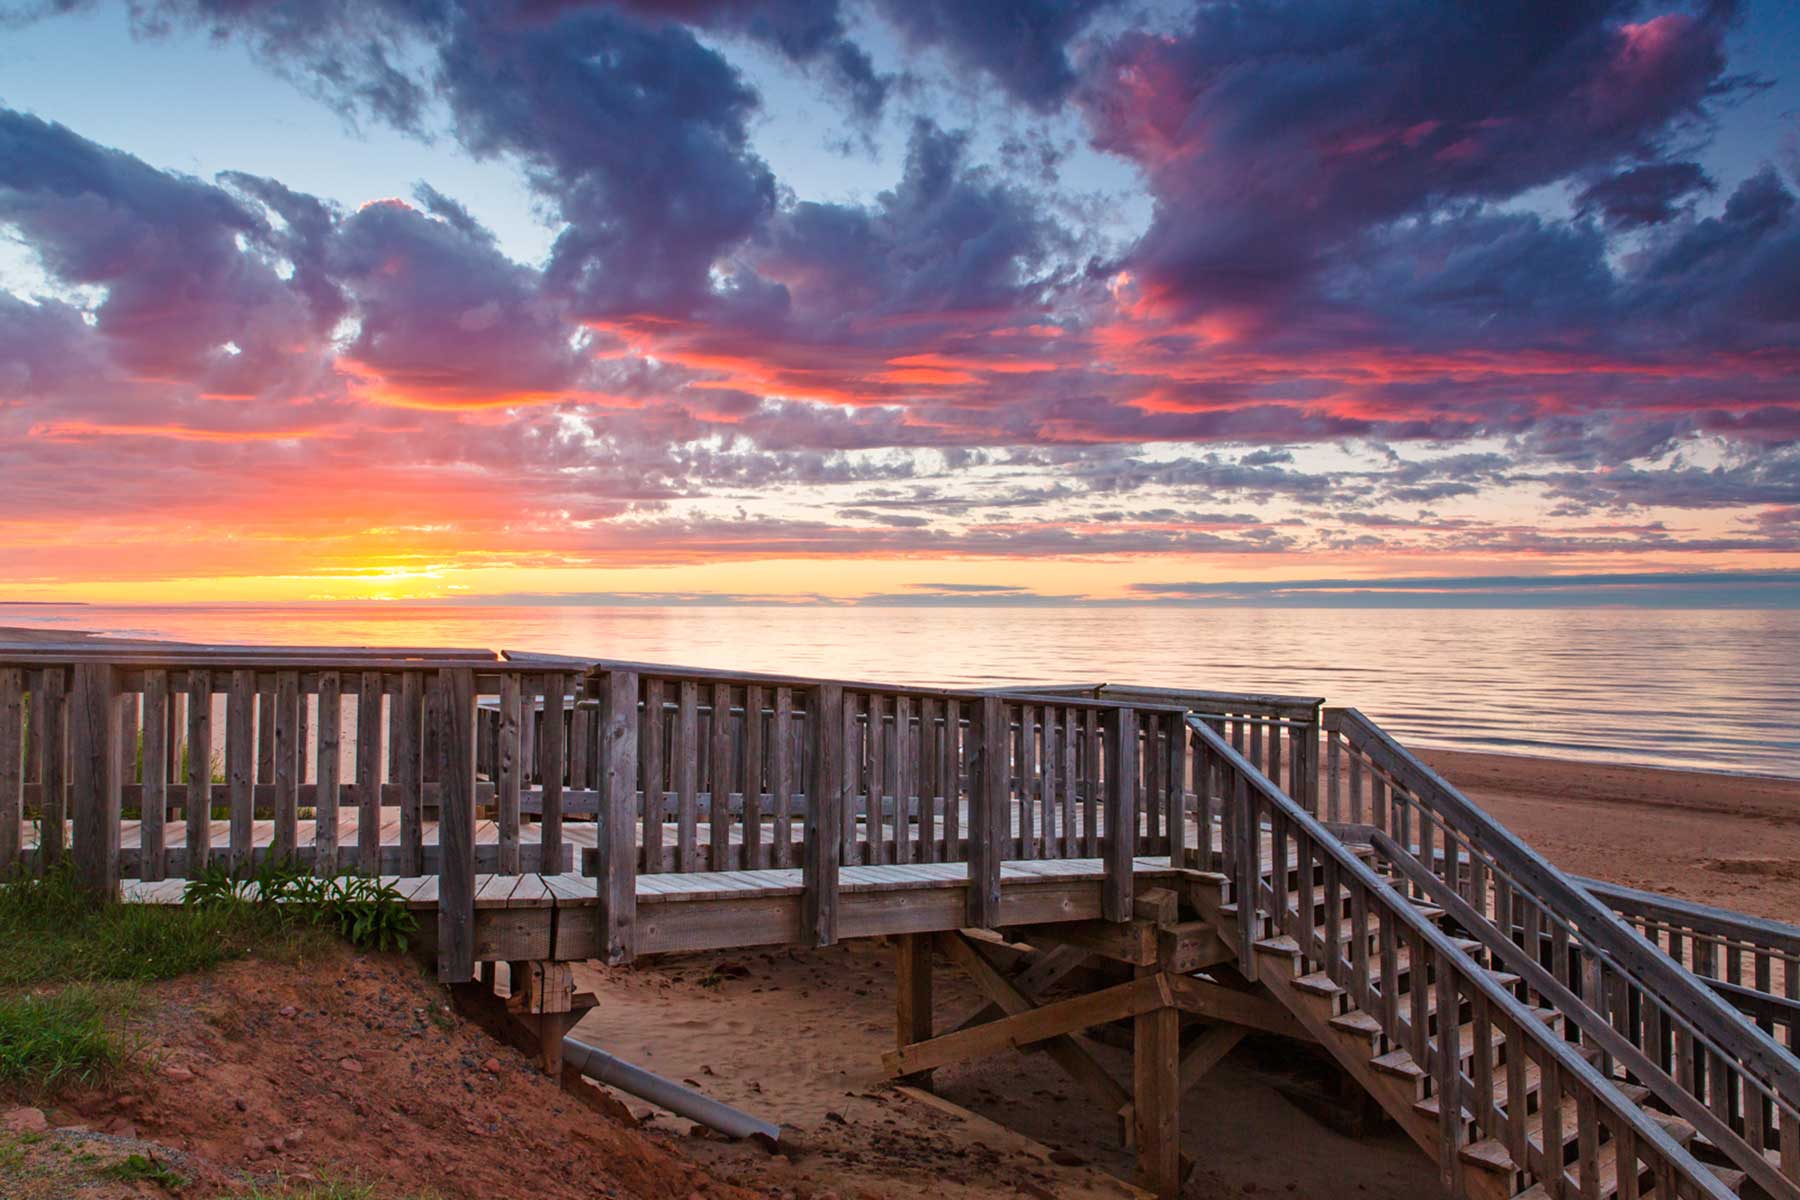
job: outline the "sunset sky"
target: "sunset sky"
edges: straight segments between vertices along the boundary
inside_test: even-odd
[[[1506,3],[697,0],[68,4],[0,3],[0,599],[147,601],[480,597],[1270,600],[1376,585],[1377,592],[1545,595],[1544,575],[1646,601],[1697,594],[1794,604],[1800,588],[1800,7],[1789,0]]]

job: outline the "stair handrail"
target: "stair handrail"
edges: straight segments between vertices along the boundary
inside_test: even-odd
[[[1637,990],[1640,1003],[1656,1010],[1655,1039],[1660,1047],[1662,1022],[1670,1025],[1673,1076],[1659,1067],[1638,1076],[1677,1112],[1692,1113],[1696,1101],[1717,1116],[1698,1121],[1732,1162],[1777,1195],[1799,1196],[1800,1146],[1792,1131],[1800,1128],[1800,1064],[1708,984],[1645,939],[1614,910],[1553,865],[1354,708],[1326,710],[1327,733],[1338,733],[1417,803],[1420,829],[1411,829],[1411,806],[1394,802],[1387,813],[1371,812],[1374,822],[1435,875],[1439,856],[1452,878],[1442,882],[1459,893],[1480,889],[1479,922],[1469,933],[1493,947],[1517,932],[1539,949],[1547,936],[1565,984],[1569,951],[1591,958],[1582,995],[1604,995],[1601,978],[1608,973]],[[1623,1018],[1581,998],[1566,1015],[1589,1040],[1602,1041],[1601,1027],[1630,1026],[1629,1005]],[[1746,1126],[1744,1135],[1733,1129],[1732,1087],[1705,1095],[1705,1079],[1715,1072],[1742,1085],[1736,1118]],[[1495,902],[1505,906],[1504,929],[1488,914],[1482,872],[1507,885]],[[1703,1071],[1681,1064],[1683,1037],[1702,1053]],[[1764,1154],[1773,1133],[1782,1164],[1775,1168]],[[1434,855],[1431,843],[1440,831],[1446,844]]]
[[[1659,1181],[1677,1185],[1658,1193],[1706,1196],[1712,1200],[1731,1200],[1732,1192],[1663,1128],[1464,952],[1309,812],[1277,787],[1198,717],[1187,721],[1196,741],[1195,787],[1212,791],[1214,762],[1230,773],[1233,783],[1221,800],[1227,865],[1237,903],[1242,966],[1253,979],[1256,971],[1251,955],[1256,911],[1266,903],[1280,930],[1298,940],[1303,957],[1323,962],[1330,979],[1351,991],[1361,1008],[1379,1021],[1388,1040],[1405,1048],[1438,1085],[1441,1137],[1438,1163],[1447,1185],[1460,1174],[1464,1110],[1489,1137],[1508,1145],[1515,1166],[1540,1180],[1554,1174],[1565,1185],[1566,1165],[1545,1155],[1551,1139],[1535,1150],[1530,1146],[1522,1104],[1501,1111],[1493,1096],[1492,1062],[1477,1054],[1475,1075],[1463,1075],[1457,1060],[1428,1036],[1424,987],[1412,988],[1406,1014],[1385,982],[1377,1004],[1367,953],[1367,903],[1372,897],[1384,916],[1382,939],[1383,981],[1393,980],[1400,928],[1419,966],[1415,979],[1425,985],[1425,948],[1437,972],[1428,985],[1439,989],[1439,1012],[1456,1012],[1465,994],[1487,1021],[1528,1043],[1540,1067],[1542,1086],[1556,1089],[1558,1112],[1564,1083],[1587,1094],[1576,1094],[1584,1144],[1597,1136],[1597,1109],[1605,1109],[1624,1152],[1644,1159]],[[1330,920],[1321,954],[1308,903],[1306,919],[1287,903],[1287,837],[1291,831],[1301,855],[1304,894],[1310,897],[1311,862],[1323,863],[1334,908],[1339,890],[1349,884],[1353,918],[1351,958],[1344,959]],[[1261,868],[1259,800],[1268,813],[1275,860],[1266,879]],[[1509,1059],[1508,1077],[1522,1079],[1523,1061]],[[1577,1166],[1583,1185],[1593,1167],[1591,1154]],[[1453,976],[1447,1009],[1442,1000],[1448,976]],[[1509,1102],[1523,1090],[1509,1085]]]

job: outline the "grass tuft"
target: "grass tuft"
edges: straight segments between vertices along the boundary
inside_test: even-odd
[[[125,1182],[149,1181],[158,1185],[167,1191],[178,1192],[185,1186],[185,1179],[165,1165],[141,1154],[134,1153],[101,1169],[97,1173],[104,1177]]]
[[[121,1007],[117,998],[80,984],[53,995],[23,995],[0,999],[0,1083],[34,1092],[52,1091],[63,1086],[92,1084],[112,1074],[128,1055],[106,1024],[105,1016]]]

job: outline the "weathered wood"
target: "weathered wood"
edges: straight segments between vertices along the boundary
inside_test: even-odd
[[[276,701],[274,679],[270,678],[266,683],[260,680],[261,688],[256,697],[256,782],[266,784],[274,782],[275,749],[275,720],[274,709]]]
[[[165,878],[165,856],[169,771],[167,756],[168,740],[165,734],[169,704],[169,676],[165,670],[153,669],[145,672],[142,705],[143,733],[141,744],[142,766],[142,787],[140,799],[139,878],[153,882]]]
[[[34,728],[33,741],[38,750],[39,777],[43,783],[40,806],[39,868],[46,869],[61,862],[67,845],[68,759],[67,732],[68,712],[65,671],[60,665],[41,671],[38,692],[33,694],[32,717]]]
[[[732,821],[729,807],[732,751],[731,690],[729,684],[714,684],[712,691],[711,720],[709,730],[711,804],[708,811],[709,841],[713,864],[722,863],[728,859]]]
[[[749,685],[745,690],[742,744],[742,789],[743,805],[742,854],[746,869],[761,869],[767,867],[767,852],[763,842],[763,762],[764,754],[763,691],[759,686]]]
[[[1184,1011],[1213,1021],[1308,1042],[1315,1040],[1307,1028],[1263,990],[1242,991],[1188,975],[1171,973],[1170,982],[1176,1005]]]
[[[435,775],[439,785],[439,866],[437,922],[437,970],[439,982],[458,983],[474,979],[475,826],[475,684],[473,670],[467,667],[445,667],[438,670],[437,706],[440,718]]]
[[[1137,814],[1138,744],[1136,712],[1128,708],[1114,709],[1107,715],[1104,802],[1105,917],[1109,920],[1122,922],[1130,918],[1133,892],[1132,861],[1136,851]]]
[[[211,802],[212,692],[212,673],[201,668],[188,671],[188,695],[186,741],[186,798],[184,802],[186,825],[185,845],[187,875],[192,878],[209,865],[210,857]]]
[[[302,702],[298,672],[284,671],[277,674],[274,716],[275,736],[273,771],[275,797],[271,850],[276,859],[292,856],[297,847],[297,819],[300,745],[299,716]]]
[[[773,835],[773,865],[778,868],[789,867],[792,856],[793,784],[801,769],[797,759],[791,688],[782,687],[775,690],[771,776],[774,810]]]
[[[384,676],[378,671],[364,670],[359,681],[357,725],[356,774],[358,793],[358,861],[363,870],[380,859],[381,787],[384,759],[382,714],[385,694]]]
[[[19,863],[25,772],[25,672],[19,667],[0,667],[0,880],[11,878]]]
[[[520,676],[512,671],[501,676],[495,753],[496,813],[500,869],[503,874],[517,874],[520,870],[520,800],[522,788],[521,737],[521,717],[522,689]]]
[[[1109,1115],[1122,1113],[1130,1103],[1130,1096],[1073,1036],[1065,1033],[1049,1038],[1045,1047],[1047,1053],[1097,1100]],[[1036,1005],[978,953],[972,943],[961,934],[945,933],[936,938],[940,951],[967,974],[988,997],[1010,1015],[1015,1016],[1034,1010]],[[972,1033],[986,1026],[979,1026],[965,1032]]]
[[[644,703],[640,725],[640,753],[644,799],[642,813],[643,870],[652,872],[660,870],[663,851],[665,812],[665,740],[664,681],[653,677],[643,680]]]
[[[1161,777],[1166,790],[1165,811],[1168,816],[1168,854],[1172,865],[1181,866],[1189,865],[1186,861],[1187,811],[1186,798],[1188,790],[1189,763],[1188,740],[1185,716],[1168,715],[1163,718],[1165,729],[1164,751],[1166,760]]]
[[[913,714],[911,699],[902,695],[895,698],[891,767],[889,774],[894,800],[893,861],[897,863],[910,863],[914,857],[912,831],[913,792],[917,775],[917,744],[913,735]]]
[[[314,791],[315,823],[314,835],[315,849],[313,867],[315,874],[332,877],[338,873],[338,853],[342,722],[340,673],[333,671],[321,673],[317,686],[316,767]]]
[[[399,841],[404,874],[423,874],[422,821],[423,817],[425,694],[424,677],[417,671],[401,672],[399,692],[391,701],[397,714],[391,733],[395,742],[393,776],[399,787]]]
[[[842,688],[826,683],[809,695],[808,708],[811,718],[813,772],[804,830],[802,919],[806,940],[817,947],[835,944],[838,936],[837,926],[841,835],[847,803],[843,772],[843,715],[846,710]]]
[[[1151,967],[1139,968],[1139,981],[1160,983],[1156,1006],[1139,1011],[1134,1018],[1133,1085],[1132,1111],[1139,1183],[1163,1200],[1176,1200],[1182,1183],[1179,1143],[1180,1066],[1179,1059],[1180,1011],[1171,1004],[1166,978]]]
[[[930,934],[906,934],[896,938],[896,1049],[903,1052],[915,1044],[931,1041],[933,1035],[933,949]],[[905,1077],[914,1086],[929,1086],[929,1074],[915,1073]]]
[[[675,767],[677,800],[677,863],[679,871],[688,872],[699,870],[697,818],[697,789],[699,754],[698,712],[698,685],[694,680],[684,679],[679,683],[676,723]]]
[[[1010,1049],[1023,1049],[1102,1023],[1135,1017],[1146,1011],[1165,1007],[1166,993],[1153,976],[1013,1013],[994,1021],[901,1046],[883,1055],[883,1064],[890,1076],[910,1076],[964,1059],[991,1055]]]
[[[117,894],[119,882],[119,837],[121,772],[119,758],[120,730],[119,696],[113,667],[105,662],[81,661],[73,666],[73,687],[70,699],[71,801],[73,812],[72,847],[76,879],[81,888],[90,894],[110,898]]]
[[[1247,1027],[1222,1022],[1208,1029],[1183,1052],[1177,1070],[1178,1075],[1177,1090],[1180,1095],[1185,1095],[1194,1085],[1220,1062],[1251,1032]]]
[[[890,862],[887,847],[883,800],[887,777],[885,746],[886,742],[885,701],[880,693],[868,693],[867,702],[863,760],[865,773],[864,796],[864,825],[866,841],[866,856],[861,861],[873,864]]]
[[[254,848],[254,786],[257,767],[254,722],[256,696],[254,671],[234,670],[231,674],[226,709],[226,770],[229,790],[230,862],[232,871],[248,871],[252,864]]]
[[[614,964],[629,962],[634,955],[638,758],[638,676],[632,672],[610,671],[600,675],[600,725],[595,752],[601,801],[597,834],[599,853],[598,891],[600,911],[600,936],[597,952],[602,961]]]
[[[969,877],[967,925],[976,928],[991,928],[997,920],[1000,906],[1002,847],[1010,837],[1009,731],[1004,701],[997,695],[983,695],[974,702],[969,733],[977,756],[972,769],[969,808]]]

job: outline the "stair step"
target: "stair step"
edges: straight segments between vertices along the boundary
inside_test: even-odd
[[[1459,1151],[1459,1156],[1466,1164],[1498,1174],[1510,1174],[1515,1168],[1510,1152],[1501,1142],[1490,1138],[1465,1144]]]
[[[1384,1032],[1381,1022],[1367,1012],[1360,1010],[1353,1010],[1331,1018],[1329,1023],[1333,1028],[1352,1035],[1377,1040]]]
[[[1425,1072],[1405,1049],[1396,1049],[1371,1059],[1370,1064],[1374,1069],[1403,1079],[1414,1080],[1424,1078]]]
[[[1292,982],[1296,989],[1314,995],[1332,998],[1345,994],[1345,989],[1331,980],[1325,972],[1315,972],[1297,978]]]

